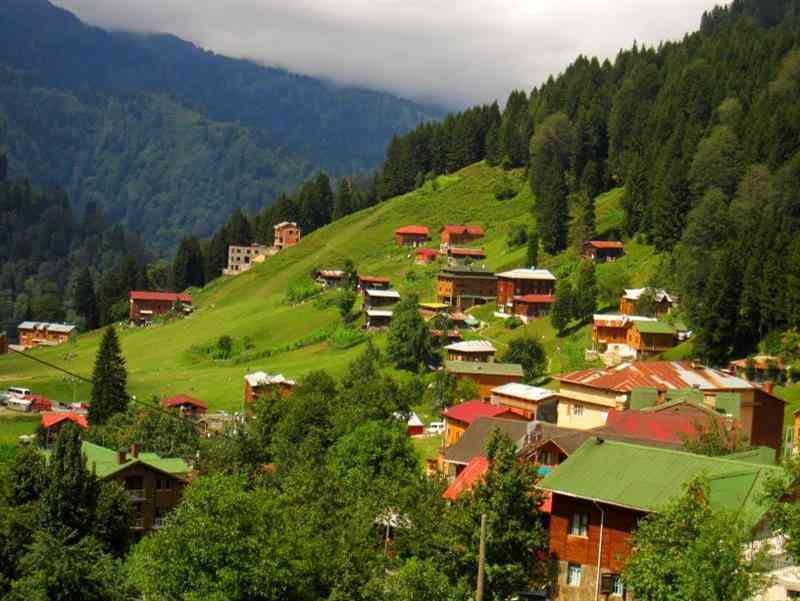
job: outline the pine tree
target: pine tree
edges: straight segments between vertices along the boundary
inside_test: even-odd
[[[528,233],[527,242],[527,250],[526,255],[527,267],[534,268],[538,265],[539,253],[539,245],[540,243],[538,233],[533,229]]]
[[[90,272],[88,268],[84,268],[79,273],[74,285],[73,294],[73,304],[76,311],[83,319],[87,330],[93,330],[99,327],[99,320],[100,318],[96,295],[94,288],[94,283]]]
[[[593,261],[583,261],[579,272],[575,291],[573,308],[574,310],[573,317],[578,320],[583,320],[592,316],[596,309],[598,293],[595,271],[595,265]]]
[[[503,151],[500,138],[500,130],[498,125],[493,124],[489,130],[486,137],[485,144],[486,160],[489,165],[493,166],[497,166],[502,163],[503,155]]]
[[[89,420],[94,425],[103,425],[112,415],[126,411],[129,400],[127,389],[127,373],[117,334],[113,326],[109,326],[104,334],[96,357],[92,381],[91,404],[89,410]]]
[[[387,355],[397,368],[415,371],[422,365],[428,365],[434,361],[434,353],[430,333],[427,326],[418,311],[418,297],[412,294],[403,299],[395,308],[391,324],[389,330],[387,346]]]
[[[728,359],[735,348],[737,339],[737,319],[739,311],[740,295],[739,275],[741,271],[740,258],[734,248],[727,248],[722,250],[715,259],[709,279],[705,301],[697,309],[699,317],[696,329],[695,347],[703,359],[713,365],[721,365]]]
[[[337,191],[332,218],[335,221],[345,216],[350,214],[356,210],[351,193],[351,185],[349,179],[343,178],[340,183]]]
[[[585,241],[593,239],[595,230],[595,211],[594,202],[587,192],[582,191],[572,195],[573,215],[570,231],[570,238],[572,246],[579,252],[583,247]]]
[[[571,283],[566,280],[562,280],[558,285],[556,290],[555,301],[550,316],[552,324],[559,334],[563,333],[566,327],[570,322],[575,311],[574,306],[574,298],[573,289]]]
[[[173,264],[173,285],[176,290],[182,291],[190,287],[202,287],[205,283],[205,279],[206,271],[203,254],[198,240],[193,236],[188,236],[183,238],[178,248]]]
[[[252,244],[254,239],[251,224],[240,207],[234,211],[225,227],[227,245],[237,245],[244,246]]]

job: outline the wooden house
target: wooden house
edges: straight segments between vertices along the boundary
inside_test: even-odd
[[[150,322],[154,317],[166,314],[175,308],[184,313],[190,312],[192,308],[192,297],[184,293],[180,293],[149,291],[130,291],[129,296],[129,318],[132,323],[139,324]]]
[[[394,233],[396,246],[418,247],[423,246],[430,240],[429,230],[426,226],[410,225],[396,229]]]
[[[454,375],[457,380],[470,380],[478,387],[480,398],[485,401],[490,401],[492,393],[492,389],[507,383],[520,382],[524,379],[524,372],[521,366],[516,364],[489,362],[485,363],[469,361],[445,361],[445,370]]]
[[[489,417],[493,418],[502,417],[510,419],[523,419],[519,416],[514,415],[510,409],[494,405],[478,400],[469,400],[445,409],[441,413],[445,425],[444,436],[444,446],[449,447],[457,442],[476,419],[483,417]]]
[[[660,321],[633,319],[628,330],[627,345],[634,350],[636,358],[645,358],[662,353],[676,346],[678,342],[677,333],[671,325]]]
[[[395,305],[399,302],[401,298],[399,293],[395,290],[389,289],[366,289],[363,294],[364,296],[364,309],[366,310],[370,309],[383,308]]]
[[[179,394],[161,400],[161,405],[166,408],[176,410],[182,415],[190,417],[199,417],[208,412],[208,405],[203,401],[184,394]]]
[[[527,294],[525,295],[512,297],[511,304],[511,314],[518,317],[525,322],[544,316],[549,315],[555,302],[555,296],[543,294]]]
[[[439,252],[433,249],[425,247],[415,249],[415,263],[422,265],[427,265],[433,263],[437,260],[439,256]]]
[[[467,245],[484,237],[484,230],[479,226],[455,225],[443,225],[439,231],[441,238],[440,246],[444,250],[457,246]]]
[[[369,289],[378,290],[386,290],[391,289],[390,278],[367,275],[358,275],[358,282],[357,286],[359,290],[363,292]]]
[[[515,382],[492,388],[491,393],[491,401],[493,405],[505,407],[527,419],[549,422],[555,422],[557,418],[557,407],[558,397],[556,391]]]
[[[368,308],[364,310],[365,318],[365,328],[371,330],[381,330],[389,327],[393,318],[393,310],[390,308],[377,309],[373,308]]]
[[[479,262],[486,259],[486,252],[481,248],[453,247],[449,247],[447,250],[447,254],[451,265],[473,262]]]
[[[709,498],[713,509],[738,514],[753,531],[760,525],[769,508],[765,493],[770,481],[781,473],[780,468],[735,455],[716,457],[675,452],[669,449],[620,442],[597,437],[588,440],[537,484],[539,488],[550,494],[549,546],[551,557],[557,567],[557,601],[568,601],[596,598],[599,592],[606,598],[629,599],[620,573],[631,552],[631,537],[642,518],[663,508],[665,503],[682,495],[687,484],[694,478],[705,476],[711,488]]]
[[[496,294],[496,277],[493,272],[473,266],[455,266],[441,270],[437,277],[437,300],[441,303],[445,303],[462,311],[472,306],[486,303],[494,299]]]
[[[88,429],[89,425],[86,415],[77,413],[72,411],[67,412],[48,412],[42,414],[40,424],[45,434],[45,446],[50,447],[55,440],[64,425],[68,423],[73,423],[79,428],[84,430]]]
[[[625,255],[623,243],[616,241],[601,241],[595,240],[584,242],[582,253],[582,258],[598,262],[612,262]]]
[[[447,345],[445,349],[448,361],[465,361],[484,362],[493,361],[496,353],[496,349],[489,341],[483,340],[469,340],[465,341],[457,342]]]
[[[511,313],[513,306],[513,298],[529,295],[541,295],[551,297],[555,296],[555,288],[556,278],[550,271],[543,269],[515,269],[497,274],[496,293],[498,309],[503,312]]]
[[[260,371],[250,374],[245,375],[244,399],[245,403],[250,403],[254,401],[259,397],[269,395],[277,391],[283,398],[287,398],[291,396],[295,384],[295,380],[286,379],[282,374],[273,375]]]
[[[660,317],[669,313],[677,305],[677,299],[662,289],[641,288],[637,289],[625,289],[620,298],[619,310],[621,314],[634,316],[641,315],[639,307],[639,302],[643,294],[650,292],[653,294],[655,302],[655,313],[656,317]]]
[[[317,271],[315,281],[325,288],[340,287],[347,285],[347,274],[341,270],[333,270],[321,269]]]
[[[296,222],[283,222],[274,226],[274,238],[273,247],[276,249],[281,250],[298,244],[301,238],[301,229]]]
[[[28,321],[24,321],[17,327],[18,333],[18,344],[25,349],[29,349],[44,346],[57,346],[69,341],[70,337],[77,333],[77,326],[68,324]]]
[[[483,415],[475,415],[465,429],[454,442],[445,446],[440,453],[440,470],[451,482],[458,477],[471,461],[478,457],[486,457],[486,447],[494,431],[498,430],[509,437],[514,442],[518,449],[522,448],[525,435],[528,428],[528,422],[518,416],[509,413],[495,416]]]
[[[420,302],[418,305],[418,309],[421,316],[427,321],[439,315],[443,315],[447,316],[449,313],[450,307],[447,303],[429,302]]]

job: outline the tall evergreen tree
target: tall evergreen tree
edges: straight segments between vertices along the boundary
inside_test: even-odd
[[[332,217],[334,221],[339,219],[354,212],[357,208],[351,193],[351,183],[348,179],[344,178],[340,181],[337,191]]]
[[[74,284],[72,301],[76,311],[83,319],[87,330],[93,330],[99,327],[99,321],[100,317],[94,285],[90,271],[87,267],[80,271]]]
[[[540,242],[538,233],[532,228],[527,237],[526,257],[527,267],[534,268],[538,265],[539,255],[539,246]]]
[[[555,300],[550,317],[553,326],[560,335],[572,319],[575,311],[574,306],[575,302],[572,285],[568,280],[562,280],[557,286]]]
[[[415,371],[422,365],[428,365],[435,360],[430,333],[426,324],[419,314],[418,307],[418,297],[412,294],[403,299],[395,308],[388,335],[387,354],[390,360],[400,369]]]
[[[190,287],[202,287],[205,283],[205,278],[206,272],[203,254],[198,240],[193,236],[187,236],[182,239],[173,262],[173,284],[176,290],[182,291]]]
[[[95,362],[92,381],[91,403],[89,410],[89,420],[94,425],[101,425],[114,414],[124,412],[127,408],[129,397],[126,389],[127,383],[127,373],[117,334],[113,326],[109,326],[105,331],[98,350]]]
[[[577,280],[574,298],[574,309],[573,318],[580,320],[590,318],[595,311],[597,305],[598,291],[595,272],[595,265],[593,261],[583,261],[581,265]]]

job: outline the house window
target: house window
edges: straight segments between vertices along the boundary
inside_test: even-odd
[[[573,416],[580,417],[584,415],[584,407],[582,404],[578,403],[573,403],[572,406],[572,410]]]
[[[171,479],[167,478],[158,478],[156,482],[157,486],[156,485],[157,490],[172,490],[173,486],[172,485],[173,483]]]
[[[624,585],[622,578],[619,574],[615,574],[612,578],[612,586],[611,595],[613,596],[624,597],[625,592]]]
[[[574,587],[580,586],[582,573],[582,566],[578,564],[569,564],[567,571],[567,586]]]
[[[572,536],[586,537],[588,528],[588,513],[575,513],[572,518],[569,534]]]

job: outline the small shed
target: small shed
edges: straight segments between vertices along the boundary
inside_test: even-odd
[[[316,282],[326,288],[342,286],[346,283],[346,273],[341,270],[334,270],[322,269],[317,271]]]
[[[179,394],[171,397],[166,398],[161,401],[162,406],[169,409],[177,409],[181,414],[195,417],[206,413],[209,410],[207,404],[203,401],[184,394]]]
[[[415,260],[417,264],[427,265],[432,263],[436,261],[439,256],[439,252],[433,249],[425,247],[416,249],[415,254]]]
[[[408,225],[395,230],[395,244],[398,246],[404,246],[417,247],[422,246],[430,240],[429,230],[427,227],[418,225]]]
[[[583,258],[598,262],[609,262],[614,261],[625,255],[623,243],[618,241],[609,241],[593,240],[584,242],[582,253]]]

